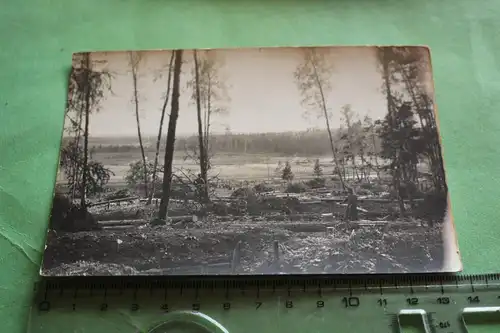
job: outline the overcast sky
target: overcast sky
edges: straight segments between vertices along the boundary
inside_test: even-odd
[[[305,116],[304,108],[301,104],[301,97],[294,78],[294,72],[299,64],[303,62],[303,51],[297,48],[271,48],[269,49],[241,49],[212,51],[220,66],[219,75],[226,85],[230,101],[223,102],[228,114],[215,117],[212,127],[214,132],[224,132],[227,127],[234,133],[299,131],[314,128],[324,128],[324,119],[318,119],[314,116]],[[375,54],[375,48],[367,47],[328,48],[327,59],[333,66],[334,70],[330,78],[332,88],[325,92],[327,105],[332,112],[331,128],[340,127],[340,108],[349,103],[361,119],[366,115],[376,119],[384,117],[388,110],[381,89],[382,83]],[[97,67],[105,66],[108,71],[112,73],[112,93],[106,93],[101,103],[99,112],[91,116],[90,135],[96,137],[136,136],[137,132],[133,96],[133,83],[129,62],[129,54],[125,52],[93,53],[92,60],[103,60],[104,65],[93,65]],[[139,78],[138,82],[139,94],[140,119],[142,131],[145,136],[157,136],[161,108],[167,84],[166,68],[170,59],[170,51],[151,51],[142,53],[139,65]],[[177,130],[177,134],[193,134],[197,131],[196,114],[196,107],[190,100],[191,92],[187,85],[192,76],[193,60],[193,53],[188,51],[184,53],[184,62],[182,67],[180,109]],[[165,120],[165,134],[168,114]]]

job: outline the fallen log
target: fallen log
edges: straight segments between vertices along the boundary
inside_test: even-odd
[[[108,208],[111,203],[116,203],[120,204],[122,202],[130,202],[141,199],[139,198],[141,197],[130,197],[126,198],[116,199],[105,201],[103,201],[95,203],[90,203],[89,202],[88,207],[100,206],[104,205],[108,205]]]
[[[384,231],[387,231],[388,229],[399,228],[404,229],[421,228],[423,224],[419,221],[389,221],[381,220],[377,221],[365,220],[360,220],[356,221],[349,221],[348,225],[355,228],[362,227],[384,227]]]
[[[171,199],[173,198],[169,199],[169,203],[177,203],[181,204],[190,203],[195,203],[195,201],[194,200],[186,199],[187,200],[179,199]],[[161,200],[161,198],[154,198],[153,197],[152,202],[159,203]],[[149,200],[146,198],[138,198],[139,202],[146,202]]]
[[[358,198],[358,202],[363,202],[384,203],[397,203],[397,201],[396,200],[377,198]],[[324,202],[341,202],[345,201],[345,198],[321,198],[320,200]],[[413,199],[413,202],[421,202],[425,199]],[[402,200],[406,203],[408,203],[411,201],[407,200]]]
[[[195,215],[186,215],[184,216],[176,216],[168,217],[167,219],[168,221],[173,223],[182,222],[196,222],[198,221],[198,217]]]
[[[325,204],[325,202],[320,200],[306,200],[304,201],[300,201],[300,204],[303,205],[308,205],[321,204]]]
[[[127,225],[122,225],[104,226],[102,228],[103,230],[112,231],[117,231],[129,229],[134,228],[135,226],[131,224]]]
[[[269,215],[243,215],[239,216],[227,215],[216,215],[212,217],[222,222],[238,221],[243,219],[247,219],[251,221],[257,222],[261,221],[266,222],[270,220],[279,221],[284,221],[289,220],[294,221],[311,218],[316,218],[320,219],[323,215],[319,213],[307,213],[305,214],[297,214],[287,215],[283,214]]]
[[[279,227],[281,228],[292,232],[315,233],[320,233],[325,232],[326,227],[331,225],[331,222],[327,224],[324,224],[326,223],[320,224],[315,223],[309,224],[304,223],[298,224],[283,225]]]
[[[152,198],[151,201],[153,203],[160,202],[161,200],[161,198]],[[139,201],[139,202],[143,203],[141,202],[146,202],[150,199],[144,198],[140,198]],[[173,199],[168,200],[171,201],[173,201]]]
[[[311,213],[309,214],[304,214],[284,215],[280,215],[262,216],[259,218],[263,218],[267,220],[278,221],[298,221],[306,219],[321,219],[322,215],[322,214]]]
[[[100,221],[98,222],[100,226],[116,226],[137,225],[145,224],[150,223],[146,220],[142,219],[134,219],[132,220],[118,220]],[[183,222],[195,222],[199,219],[194,215],[188,215],[186,216],[178,216],[168,217],[168,221],[172,223]]]
[[[100,221],[98,222],[100,226],[104,227],[115,226],[127,226],[136,225],[147,224],[148,222],[147,220],[141,219],[135,219],[133,220],[118,220]]]
[[[239,198],[221,197],[219,198],[210,199],[212,200],[210,201],[214,203],[229,202],[238,202],[244,200],[240,198]]]

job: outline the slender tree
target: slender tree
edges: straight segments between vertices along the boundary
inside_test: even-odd
[[[421,139],[425,147],[424,155],[429,162],[434,186],[437,192],[447,193],[447,188],[445,179],[441,148],[433,103],[425,84],[424,73],[430,72],[430,64],[428,58],[428,54],[424,54],[418,49],[407,47],[398,50],[397,55],[396,70],[404,86],[405,90],[413,104],[421,130]]]
[[[198,137],[199,153],[200,175],[201,180],[202,184],[198,185],[202,187],[200,192],[202,197],[201,200],[204,202],[208,202],[209,198],[208,191],[208,179],[207,172],[208,167],[207,146],[208,142],[204,138],[203,126],[201,110],[201,104],[200,81],[200,71],[198,59],[196,49],[193,53],[194,61],[195,83],[195,101],[197,109]]]
[[[325,125],[327,130],[335,166],[335,170],[344,189],[346,188],[341,168],[333,138],[332,130],[330,124],[330,116],[328,107],[326,101],[326,94],[331,88],[331,84],[330,79],[332,75],[333,71],[332,65],[327,61],[324,50],[318,51],[313,48],[307,48],[304,53],[304,62],[298,66],[294,74],[297,86],[303,98],[302,104],[306,109],[315,111],[325,121]]]
[[[85,177],[82,177],[76,178],[75,170],[79,170],[84,164],[83,160],[84,156],[84,151],[81,145],[78,145],[77,140],[71,140],[71,141],[63,143],[61,148],[59,164],[67,179],[70,192],[80,191],[82,186],[81,182],[83,178],[86,178],[86,194],[93,195],[104,191],[104,186],[109,182],[110,178],[114,173],[103,165],[102,163],[88,159],[86,170],[80,170],[80,172],[85,172]]]
[[[419,103],[415,96],[421,82],[418,69],[421,56],[412,48],[391,48],[387,47],[379,49],[379,54],[383,60],[382,69],[385,86],[385,90],[389,112],[380,129],[382,141],[382,152],[390,161],[390,167],[393,178],[393,185],[397,193],[402,215],[404,215],[403,195],[409,198],[412,208],[414,207],[413,194],[418,183],[418,173],[417,166],[420,158],[433,149],[428,143],[433,141],[425,137],[426,131],[424,123],[420,122],[421,128],[418,127],[414,111],[419,109]],[[395,85],[395,90],[390,86]]]
[[[77,115],[77,121],[71,120],[70,122],[75,134],[75,139],[76,147],[78,147],[80,142],[80,136],[83,135],[83,156],[80,162],[74,165],[73,170],[73,178],[74,184],[80,184],[80,206],[84,211],[86,208],[86,196],[88,187],[88,183],[91,172],[89,170],[89,147],[88,142],[90,117],[91,113],[99,111],[99,102],[103,98],[105,90],[111,90],[110,80],[110,76],[109,72],[93,70],[93,63],[89,52],[75,55],[73,68],[71,72],[66,116],[70,118],[74,111]]]
[[[171,85],[172,69],[174,58],[175,53],[172,50],[168,66],[167,85],[163,103],[162,107],[157,139],[156,142],[154,163],[152,173],[152,182],[150,195],[148,199],[147,204],[151,204],[153,196],[155,195],[158,163],[159,157],[160,147],[163,129],[164,120],[167,106],[169,101]]]
[[[71,192],[70,197],[73,202],[77,192],[81,191],[80,177],[79,173],[82,166],[81,158],[74,158],[79,154],[75,154],[80,146],[81,135],[83,130],[82,127],[85,111],[83,104],[83,98],[84,90],[79,87],[77,70],[84,67],[84,61],[82,61],[81,66],[77,69],[73,68],[71,72],[69,84],[68,101],[65,113],[66,118],[69,122],[70,126],[65,129],[74,139],[72,141],[67,143],[68,147],[75,147],[71,149],[61,149],[60,165],[64,166]],[[77,120],[73,119],[72,114],[76,112]],[[69,163],[66,161],[73,161],[73,163]],[[66,144],[64,141],[62,145]]]
[[[380,47],[378,50],[378,55],[381,66],[383,85],[388,111],[386,118],[387,125],[390,131],[398,126],[396,116],[396,106],[391,86],[392,82],[391,80],[392,76],[391,67],[394,56],[393,48],[389,47]],[[390,145],[389,141],[390,152],[385,156],[393,162],[390,165],[393,181],[393,186],[396,192],[401,215],[405,216],[405,208],[403,198],[401,191],[401,164],[399,160],[399,147],[396,145]]]
[[[164,163],[164,174],[163,178],[162,195],[159,212],[159,218],[165,220],[166,220],[167,216],[171,185],[172,172],[172,168],[174,153],[176,131],[177,121],[179,113],[180,82],[180,75],[181,73],[183,50],[175,50],[175,57],[173,73],[173,83],[172,90],[171,109],[167,133]]]
[[[91,88],[90,75],[91,67],[90,58],[90,54],[87,52],[84,56],[85,62],[84,79],[86,83],[84,88],[85,94],[85,101],[84,105],[85,118],[84,141],[84,154],[82,178],[80,199],[81,201],[80,205],[82,209],[86,209],[86,193],[87,181],[86,170],[88,167],[88,148],[89,126],[90,108]]]
[[[209,201],[209,188],[208,173],[211,168],[211,130],[214,120],[214,116],[227,113],[226,103],[230,100],[227,94],[227,88],[221,75],[221,60],[216,58],[215,53],[207,50],[201,51],[194,51],[193,57],[194,63],[192,70],[192,79],[186,84],[191,90],[191,100],[196,105],[198,129],[197,149],[193,157],[196,159],[200,167],[200,174],[196,185],[200,187],[201,200],[205,202]]]
[[[356,139],[355,130],[353,125],[355,116],[354,112],[348,103],[341,108],[340,112],[343,120],[346,127],[346,132],[341,135],[341,139],[344,143],[342,153],[345,158],[346,162],[350,162],[351,166],[350,165],[351,169],[353,180],[356,174],[359,180],[359,175],[357,175],[356,155]]]
[[[129,59],[131,70],[132,75],[133,91],[133,100],[135,108],[135,114],[137,129],[138,139],[141,152],[144,173],[143,177],[145,190],[145,195],[147,199],[149,197],[148,192],[149,185],[148,177],[148,166],[143,143],[140,122],[139,112],[138,77],[139,64],[141,60],[141,54],[138,52],[129,52]]]
[[[378,148],[379,144],[378,143],[377,130],[375,125],[373,121],[369,116],[365,116],[363,123],[363,127],[365,146],[366,151],[365,152],[368,157],[369,161],[365,161],[365,162],[370,170],[375,172],[378,180],[380,180],[380,166],[378,158],[379,152]]]

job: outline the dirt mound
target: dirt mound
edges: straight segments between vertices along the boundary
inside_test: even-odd
[[[74,232],[81,231],[99,230],[100,229],[96,220],[91,213],[89,213],[86,209],[74,204],[64,195],[56,193],[54,197],[49,224],[49,228],[53,230]]]
[[[181,265],[198,265],[203,262],[217,260],[230,262],[236,245],[241,241],[241,265],[243,271],[248,271],[250,265],[255,265],[260,262],[259,256],[262,250],[275,240],[285,241],[291,234],[287,231],[222,223],[218,223],[207,229],[192,229],[188,230],[176,229],[167,226],[161,227],[144,227],[136,229],[110,232],[106,229],[100,232],[60,233],[48,244],[45,252],[43,266],[48,270],[54,269],[63,263],[68,265],[79,261],[92,262],[98,262],[104,264],[117,264],[132,267],[139,272],[154,268],[172,268]],[[58,271],[51,271],[59,275]]]

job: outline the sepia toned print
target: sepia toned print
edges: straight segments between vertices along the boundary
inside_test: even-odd
[[[429,50],[425,47],[366,47],[281,48],[74,53],[55,192],[41,274],[50,276],[71,275],[190,275],[241,274],[338,274],[456,272],[462,269],[451,213],[437,121]]]

